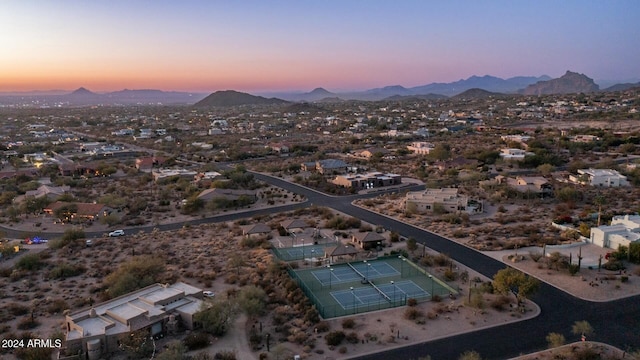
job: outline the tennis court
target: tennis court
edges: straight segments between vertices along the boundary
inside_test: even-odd
[[[328,266],[328,267],[312,271],[313,276],[324,286],[359,280],[367,281],[368,280],[400,275],[398,271],[386,262],[374,262],[362,261],[364,262],[350,263],[346,263],[348,267],[340,266]]]
[[[406,305],[409,298],[423,301],[431,299],[435,295],[442,296],[457,292],[441,280],[430,274],[424,269],[405,258],[396,255],[376,258],[364,261],[347,262],[325,266],[318,266],[307,269],[288,269],[290,274],[313,303],[323,318],[331,318]]]

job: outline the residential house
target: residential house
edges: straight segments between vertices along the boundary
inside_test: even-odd
[[[315,168],[319,173],[325,175],[338,174],[342,174],[346,173],[348,165],[344,161],[337,159],[327,159],[321,160],[316,161]]]
[[[397,174],[386,174],[378,172],[369,172],[371,173],[359,174],[338,175],[331,182],[336,185],[357,190],[377,188],[401,184],[401,176]]]
[[[505,184],[510,187],[520,192],[525,193],[531,193],[543,195],[548,195],[553,193],[553,189],[551,185],[546,178],[538,176],[517,176],[516,178],[512,178],[504,177],[499,175],[495,179],[496,183],[501,184]]]
[[[412,142],[411,145],[407,145],[407,149],[415,154],[426,155],[430,153],[430,151],[434,149],[434,145],[430,143],[426,142]]]
[[[569,181],[585,185],[604,187],[615,187],[628,186],[629,184],[626,177],[615,170],[605,169],[596,169],[591,168],[587,169],[581,169],[577,170],[578,175],[569,175]]]
[[[386,238],[380,234],[376,232],[359,232],[352,235],[352,242],[364,250],[368,250],[376,248],[381,245],[386,241]]]
[[[88,359],[96,359],[105,358],[109,354],[119,351],[120,338],[136,331],[142,331],[153,337],[175,333],[179,325],[191,331],[198,326],[193,317],[200,311],[203,302],[203,290],[181,282],[171,285],[155,284],[79,311],[72,312],[65,316],[65,347],[60,353],[75,354],[80,354],[79,358]]]
[[[151,172],[154,166],[161,166],[166,162],[166,158],[153,156],[146,157],[140,157],[135,160],[135,166],[137,170],[145,172]]]
[[[414,206],[416,211],[423,212],[431,212],[438,206],[442,206],[442,209],[449,212],[454,212],[463,211],[469,213],[475,213],[482,212],[482,205],[481,201],[471,200],[468,196],[459,194],[458,188],[442,188],[438,189],[427,189],[423,191],[407,192],[405,199],[405,206],[408,211]]]
[[[271,232],[271,228],[267,225],[263,223],[258,223],[254,224],[241,226],[242,232],[243,230],[243,235],[247,236],[248,237],[254,234],[267,234]]]
[[[32,190],[26,191],[24,195],[16,197],[15,202],[21,202],[29,197],[37,198],[46,197],[50,201],[54,201],[71,190],[69,186],[62,186],[58,187],[47,185],[40,185],[36,190]]]
[[[113,210],[113,209],[103,204],[87,203],[83,203],[73,202],[75,203],[57,201],[50,204],[42,210],[49,215],[53,215],[55,211],[65,206],[72,204],[76,205],[76,209],[74,213],[70,214],[70,219],[85,220],[93,221],[105,216],[109,215]]]
[[[523,160],[527,155],[531,155],[532,153],[526,151],[521,149],[513,148],[503,148],[505,149],[501,149],[500,156],[502,159],[507,160]]]
[[[620,246],[624,246],[628,247],[632,243],[640,241],[640,215],[625,215],[623,216],[614,216],[610,224],[602,226],[591,228],[589,242],[596,245],[617,250]]]

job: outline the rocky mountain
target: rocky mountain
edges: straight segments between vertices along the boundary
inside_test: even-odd
[[[603,92],[624,91],[632,88],[636,88],[640,87],[640,82],[636,83],[626,83],[618,84],[602,89]]]
[[[468,100],[477,99],[498,98],[508,96],[510,96],[505,94],[495,92],[491,92],[486,90],[477,88],[473,88],[465,91],[452,97],[452,99]]]
[[[422,86],[415,87],[408,89],[417,94],[425,94],[432,93],[450,96],[456,95],[468,90],[477,88],[492,92],[501,93],[514,93],[526,86],[541,81],[551,79],[545,75],[538,77],[528,77],[522,76],[504,79],[488,75],[483,76],[472,76],[467,79],[462,79],[458,81],[449,83],[434,83]]]
[[[587,93],[599,91],[599,86],[590,78],[583,74],[567,71],[562,77],[555,79],[544,81],[540,81],[534,84],[528,86],[519,92],[525,95],[565,94],[576,93]]]
[[[430,100],[440,100],[448,98],[448,97],[444,95],[434,94],[428,94],[424,95],[396,95],[388,97],[382,100],[391,101],[409,101]]]
[[[386,99],[398,100],[398,97],[412,97],[419,96],[415,99],[420,99],[425,96],[430,99],[437,95],[447,97],[459,94],[467,90],[477,88],[497,93],[515,93],[527,86],[535,83],[539,81],[550,80],[551,78],[545,75],[539,77],[527,76],[521,76],[504,79],[492,76],[487,75],[483,76],[474,76],[451,83],[433,83],[425,85],[408,88],[398,85],[394,85],[360,91],[333,93],[322,88],[318,88],[308,93],[286,93],[286,92],[262,94],[266,96],[273,96],[292,101],[308,101],[312,102],[319,101],[326,98],[337,98],[345,100],[351,100],[374,101]]]
[[[260,96],[256,96],[246,93],[230,90],[223,91],[218,91],[211,94],[194,104],[195,107],[224,107],[248,105],[268,105],[287,104],[288,101],[276,98],[267,98]]]

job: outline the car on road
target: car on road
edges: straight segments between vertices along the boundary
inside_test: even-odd
[[[215,293],[211,291],[203,291],[203,295],[206,297],[214,297],[215,295]]]
[[[124,234],[124,230],[120,230],[115,230],[109,233],[108,236],[110,237],[114,237],[123,236]]]

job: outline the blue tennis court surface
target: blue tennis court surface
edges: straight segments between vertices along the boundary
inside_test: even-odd
[[[348,267],[341,266],[339,267],[328,267],[313,271],[312,274],[323,286],[328,286],[333,284],[337,284],[359,280],[369,280],[392,276],[401,275],[398,271],[386,262],[378,262],[374,263],[368,262],[358,262],[356,263],[347,263]]]
[[[296,247],[288,248],[284,250],[289,256],[289,257],[293,259],[314,258],[322,257],[326,254],[324,252],[326,247],[322,245],[309,245],[307,246],[300,246]]]
[[[377,284],[375,286],[354,288],[354,289],[335,291],[331,292],[331,296],[341,305],[343,309],[347,310],[369,305],[376,302],[406,303],[407,299],[412,298],[418,299],[423,298],[428,298],[430,294],[412,281],[408,280],[395,283]]]

